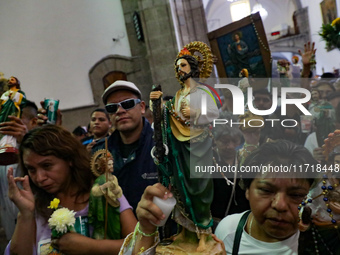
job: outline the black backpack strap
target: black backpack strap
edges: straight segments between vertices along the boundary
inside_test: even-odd
[[[247,220],[247,218],[251,211],[247,211],[247,212],[243,214],[243,215],[239,221],[236,231],[233,246],[233,250],[232,255],[238,255],[239,247],[243,230],[245,224]]]

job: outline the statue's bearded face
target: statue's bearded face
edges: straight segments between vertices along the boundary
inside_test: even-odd
[[[176,64],[176,68],[178,75],[179,78],[182,83],[192,76],[191,74],[192,74],[190,65],[186,59],[182,58],[178,60]]]
[[[313,92],[312,90],[311,97],[313,101],[318,101],[320,99],[319,96],[319,92],[314,90]]]
[[[15,77],[10,77],[8,81],[8,85],[9,87],[14,86],[18,85],[17,84],[17,81]]]

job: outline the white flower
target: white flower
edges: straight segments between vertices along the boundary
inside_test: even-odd
[[[76,213],[72,210],[71,212],[69,209],[65,208],[60,208],[53,212],[53,213],[48,221],[49,223],[49,227],[52,229],[54,229],[59,233],[63,234],[68,232],[68,227],[74,226],[75,222],[75,215]]]

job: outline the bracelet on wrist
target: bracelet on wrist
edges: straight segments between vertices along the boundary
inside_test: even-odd
[[[255,147],[257,148],[259,145],[257,144],[249,144],[245,142],[244,145],[244,147],[252,147],[250,146]]]
[[[156,236],[154,235],[158,234],[158,227],[153,233],[149,234],[148,234],[144,232],[140,229],[140,222],[138,222],[135,228],[135,232],[134,234],[138,233],[142,235],[142,236],[149,237]]]

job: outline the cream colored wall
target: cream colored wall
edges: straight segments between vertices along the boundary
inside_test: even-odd
[[[120,0],[3,0],[0,3],[1,14],[0,19],[1,28],[0,47],[0,72],[4,72],[6,79],[12,75],[17,76],[22,84],[22,90],[26,93],[27,98],[37,103],[45,97],[52,97],[60,100],[60,109],[68,109],[86,106],[94,104],[88,73],[91,67],[101,59],[109,55],[116,54],[127,56],[131,56],[126,30],[122,8]],[[112,37],[119,38],[119,41],[113,42]]]

